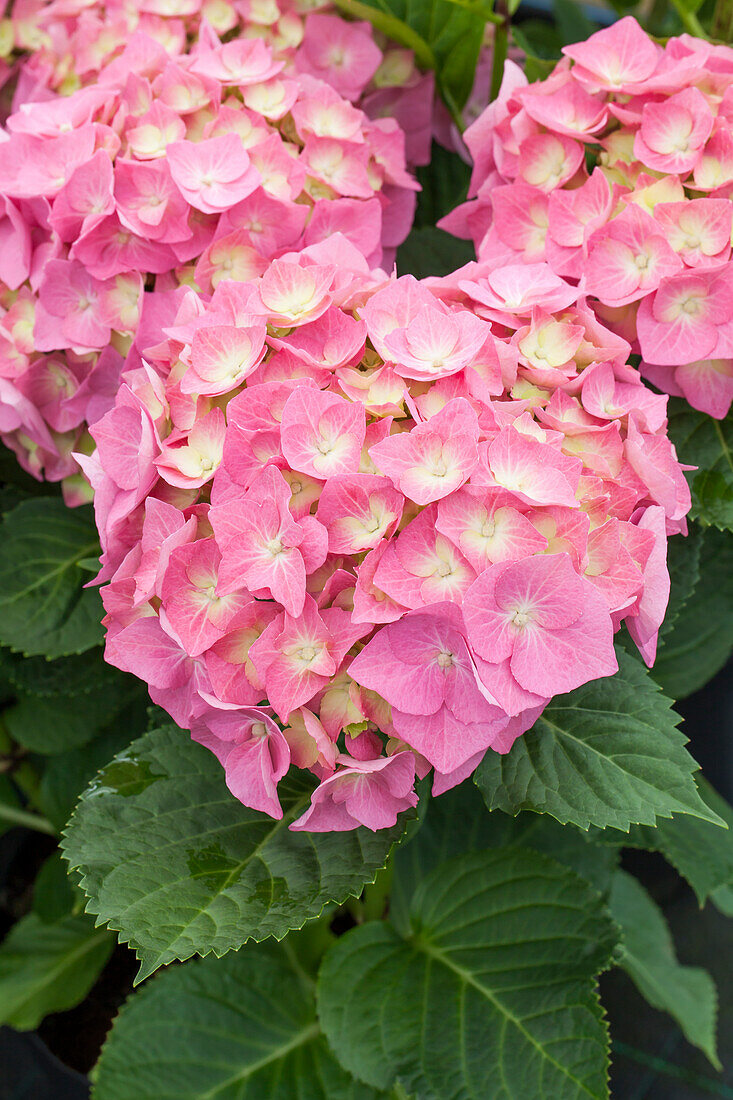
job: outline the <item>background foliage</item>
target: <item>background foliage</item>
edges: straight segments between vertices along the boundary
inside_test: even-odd
[[[530,1097],[563,1100],[608,1096],[608,1024],[598,999],[597,976],[612,967],[625,971],[651,1005],[667,1013],[717,1070],[715,982],[709,973],[680,961],[662,910],[626,868],[629,851],[660,852],[700,900],[733,914],[733,809],[701,775],[673,704],[704,686],[730,658],[733,643],[733,421],[716,422],[672,399],[669,428],[681,461],[689,464],[693,503],[690,536],[670,542],[671,601],[656,665],[650,673],[621,637],[619,674],[558,698],[505,758],[489,754],[473,779],[438,800],[421,799],[421,815],[388,832],[312,835],[287,831],[310,797],[301,780],[284,790],[282,823],[245,808],[230,796],[214,758],[150,708],[141,684],[103,664],[99,592],[87,586],[98,550],[90,509],[68,511],[59,497],[22,474],[7,453],[0,456],[0,832],[22,825],[62,844],[40,867],[30,904],[0,946],[0,1022],[26,1030],[82,1001],[97,980],[118,940],[138,954],[140,983],[115,1022],[93,1076],[95,1100],[242,1098],[249,1100],[438,1100]],[[339,8],[414,50],[421,67],[434,69],[447,107],[457,119],[469,96],[479,47],[489,33],[495,44],[495,78],[500,72],[511,32],[531,78],[545,76],[564,44],[590,35],[598,24],[570,0],[555,0],[550,21],[535,10],[481,0],[338,0]],[[469,168],[459,156],[435,145],[430,167],[420,170],[421,191],[414,231],[398,253],[398,269],[421,276],[446,273],[471,259],[470,247],[435,228],[435,221],[465,197]],[[637,14],[655,36],[688,32],[729,39],[733,8],[721,0],[656,0],[652,7],[616,0],[616,12]]]

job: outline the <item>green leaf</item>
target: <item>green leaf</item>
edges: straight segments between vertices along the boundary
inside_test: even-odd
[[[5,677],[22,693],[46,697],[83,695],[95,691],[104,691],[121,676],[118,671],[104,662],[101,649],[96,647],[81,654],[49,660],[41,656],[25,657],[9,650],[0,648],[0,674]]]
[[[254,1100],[377,1100],[378,1093],[354,1080],[336,1061],[320,1031],[316,1017],[313,984],[279,946],[252,945],[224,959],[197,960],[161,973],[130,999],[120,1013],[103,1048],[92,1094],[94,1100],[209,1100],[213,1097]]]
[[[620,964],[645,998],[652,1006],[668,1013],[676,1020],[688,1041],[702,1050],[717,1069],[721,1069],[716,1050],[717,993],[712,977],[703,969],[681,965],[676,958],[672,937],[662,912],[637,880],[623,871],[618,871],[614,877],[609,904],[611,913],[622,929],[623,937]]]
[[[360,20],[367,20],[390,39],[412,50],[420,68],[435,70],[438,88],[452,112],[457,112],[466,104],[473,85],[475,71],[487,21],[493,19],[492,5],[484,0],[336,0],[336,6],[347,15]]]
[[[466,200],[472,168],[457,153],[433,141],[431,149],[430,161],[427,165],[418,167],[415,174],[422,188],[417,196],[417,204],[413,227],[421,229],[434,228],[439,220]],[[467,247],[472,247],[466,242],[462,243]],[[475,259],[473,252],[469,259]]]
[[[619,673],[593,682],[552,700],[532,729],[516,741],[508,754],[487,753],[474,776],[489,808],[516,814],[521,809],[550,814],[561,822],[585,828],[610,826],[626,831],[632,823],[651,824],[676,812],[691,814],[714,822],[719,820],[700,798],[692,775],[698,767],[684,747],[687,738],[676,728],[680,719],[640,662],[619,650]]]
[[[0,836],[18,823],[17,812],[24,813],[18,794],[13,784],[7,775],[0,774]]]
[[[78,906],[79,912],[83,907],[83,895],[74,885],[69,875],[67,866],[61,857],[61,853],[57,850],[44,862],[34,881],[32,910],[43,923],[55,923],[70,914]]]
[[[132,739],[131,731],[140,729],[140,707],[136,705],[123,711],[119,718],[86,745],[74,750],[51,756],[46,760],[39,787],[38,800],[39,809],[50,819],[59,831],[65,826],[80,795],[99,770],[109,763],[112,757],[129,746]]]
[[[251,939],[279,938],[318,914],[328,901],[343,901],[373,880],[404,826],[372,833],[365,829],[344,833],[310,834],[290,831],[287,826],[306,810],[313,787],[309,777],[287,776],[278,789],[285,814],[281,822],[241,805],[226,788],[223,769],[214,756],[179,729],[168,727],[148,733],[115,758],[100,774],[81,798],[62,844],[71,867],[81,873],[81,885],[90,899],[87,908],[134,947],[141,961],[140,979],[174,959],[185,959],[196,953],[221,955]]]
[[[733,883],[733,808],[706,780],[700,779],[700,792],[709,806],[728,827],[724,829],[705,821],[686,815],[675,815],[670,820],[659,822],[656,828],[635,828],[623,843],[661,852],[665,857],[688,882],[694,891],[701,905],[717,890]]]
[[[669,404],[669,435],[675,445],[680,462],[696,466],[698,470],[687,474],[692,489],[692,507],[690,515],[705,525],[712,525],[722,529],[733,530],[733,414],[729,413],[725,420],[718,420],[693,409],[684,400],[671,398]]]
[[[4,712],[3,719],[8,732],[15,741],[31,751],[50,755],[77,748],[88,743],[97,733],[109,724],[136,695],[147,702],[147,693],[142,685],[123,673],[108,681],[104,689],[85,696],[80,704],[78,697],[58,697],[47,699],[26,695]]]
[[[664,619],[659,633],[658,654],[692,596],[700,580],[702,546],[704,541],[705,529],[698,524],[689,524],[689,533],[685,536],[680,535],[668,540],[667,557],[667,565],[670,577],[670,596]]]
[[[399,274],[411,274],[418,278],[446,275],[474,259],[474,250],[470,242],[462,241],[436,228],[421,228],[413,230],[397,252],[397,268]]]
[[[498,852],[472,854],[438,866],[424,881],[412,900],[410,934],[403,939],[389,923],[372,922],[346,933],[325,955],[318,982],[318,1012],[325,1034],[344,1067],[369,1084],[385,1089],[397,1078],[404,1088],[427,1100],[486,1100],[487,1096],[557,1100],[607,1097],[607,1034],[594,984],[595,976],[608,965],[618,932],[597,895],[575,874],[534,851]]]
[[[23,502],[4,518],[0,535],[0,643],[29,655],[42,654],[50,658],[84,651],[100,642],[102,609],[98,591],[84,588],[88,575],[78,568],[77,561],[95,552],[98,542],[90,508],[68,509],[60,499],[44,498]]]
[[[7,1024],[19,1030],[35,1029],[46,1015],[71,1008],[84,999],[106,963],[114,946],[114,937],[102,929],[95,929],[91,920],[83,915],[71,916],[52,924],[44,923],[36,913],[30,913],[15,924],[0,947],[0,1024]]]
[[[659,651],[651,674],[663,689],[678,699],[684,698],[705,685],[724,665],[733,651],[733,532],[707,528],[702,533],[697,571],[693,560],[689,562],[691,575],[698,574],[698,580],[691,595],[681,604],[673,605],[671,622],[663,625]],[[689,540],[676,537],[669,542],[671,564],[675,567],[685,556],[682,549]],[[680,587],[686,580],[675,573],[672,577],[672,597],[679,596]],[[690,537],[697,536],[694,527]],[[694,559],[694,551],[688,556]]]
[[[424,878],[439,864],[469,853],[490,849],[531,848],[556,860],[578,873],[600,892],[608,891],[619,856],[618,850],[607,844],[599,844],[589,834],[571,826],[563,826],[547,815],[521,813],[514,818],[499,810],[488,813],[476,786],[468,780],[437,798],[425,798],[427,809],[424,822],[415,838],[401,845],[395,852],[390,915],[399,931],[408,927],[409,904],[415,891]]]

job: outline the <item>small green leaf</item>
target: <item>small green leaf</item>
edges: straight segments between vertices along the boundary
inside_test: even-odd
[[[42,654],[49,658],[82,652],[100,643],[102,637],[101,618],[103,613],[98,591],[83,588],[89,576],[78,567],[78,562],[98,550],[98,541],[91,512],[88,508],[68,509],[60,499],[44,498],[23,502],[4,518],[0,535],[0,643],[29,655]]]
[[[717,995],[712,976],[703,969],[681,965],[677,960],[671,935],[663,914],[638,881],[623,871],[618,871],[614,877],[609,904],[611,913],[622,929],[623,937],[620,962],[646,1000],[654,1007],[668,1013],[676,1020],[689,1042],[701,1049],[717,1069],[721,1069],[716,1050]]]
[[[38,915],[32,912],[16,923],[0,946],[0,1024],[7,1024],[19,1030],[35,1029],[46,1015],[69,1009],[83,1000],[106,963],[114,946],[114,937],[104,929],[95,929],[91,920],[84,915],[67,917],[56,923],[44,923]]]
[[[699,468],[686,474],[692,490],[692,507],[690,515],[704,524],[733,531],[733,412],[721,421],[693,409],[684,400],[672,398],[669,403],[669,435],[675,445],[679,461]]]
[[[360,20],[367,20],[390,39],[412,50],[420,68],[435,70],[438,87],[446,103],[455,113],[465,105],[473,86],[475,71],[487,21],[493,19],[492,5],[485,0],[336,0],[336,6],[347,15]]]
[[[387,1088],[396,1080],[423,1100],[487,1100],[488,1096],[542,1100],[607,1098],[607,1034],[593,979],[609,964],[618,933],[598,897],[578,876],[534,851],[480,852],[439,865],[420,885],[412,902],[409,932],[404,939],[389,923],[371,922],[344,934],[324,957],[318,984],[318,1017],[332,1048],[346,1069],[376,1088]]]
[[[694,560],[694,543],[689,554],[689,572],[686,579],[676,568],[685,557],[683,548],[690,540],[676,537],[669,542],[672,583],[672,612],[662,629],[658,654],[651,674],[664,690],[678,699],[684,698],[705,685],[724,665],[733,651],[733,531],[720,531],[711,527],[701,532],[693,528],[690,538],[697,540],[702,533],[697,569]],[[687,590],[687,598],[679,602],[681,588]],[[689,593],[690,580],[695,582],[693,592]]]
[[[58,849],[44,862],[34,881],[32,910],[43,923],[54,923],[69,915],[78,906],[79,912],[83,907],[84,897],[71,880],[67,865],[62,858]]]
[[[411,274],[418,278],[446,275],[467,263],[474,258],[473,246],[468,242],[459,240],[436,228],[419,228],[413,230],[397,252],[397,268],[399,274]]]
[[[210,958],[165,971],[132,996],[115,1021],[98,1063],[92,1095],[93,1100],[209,1100],[215,1097],[256,1100],[376,1100],[382,1095],[354,1080],[336,1061],[321,1033],[316,1017],[313,984],[280,946],[265,944],[250,946],[221,960]]]
[[[362,828],[351,832],[314,834],[289,831],[288,825],[306,809],[313,787],[309,777],[289,776],[279,785],[284,817],[280,822],[241,805],[227,789],[222,767],[211,753],[191,740],[189,733],[170,727],[149,732],[113,760],[84,793],[69,824],[62,846],[71,866],[81,873],[81,885],[90,899],[87,908],[134,947],[141,961],[140,979],[172,960],[213,952],[219,956],[251,939],[278,938],[320,913],[324,905],[359,893],[385,863],[393,842],[401,836],[404,825],[374,833]]]
[[[552,700],[532,729],[516,741],[508,754],[487,753],[474,776],[489,808],[516,814],[522,809],[549,814],[561,821],[586,829],[591,825],[627,830],[632,823],[651,824],[674,813],[687,813],[716,823],[719,819],[700,798],[692,776],[699,768],[684,747],[687,738],[676,728],[680,719],[640,662],[619,650],[619,673],[590,683]]]

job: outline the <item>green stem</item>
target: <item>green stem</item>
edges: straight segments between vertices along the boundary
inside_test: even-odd
[[[50,821],[40,815],[25,810],[0,803],[0,821],[8,822],[12,826],[22,826],[53,836],[57,835],[54,827]]]
[[[687,32],[694,36],[708,40],[708,36],[697,17],[695,13],[687,9],[683,0],[672,0],[673,5],[679,16]]]

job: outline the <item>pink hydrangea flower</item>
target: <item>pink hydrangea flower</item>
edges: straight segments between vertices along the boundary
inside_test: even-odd
[[[300,38],[303,57],[321,49],[309,23],[295,13],[282,14],[289,32],[280,36],[276,4],[263,13],[264,24],[243,10],[218,31],[262,27],[269,42],[248,34],[222,43],[211,21],[213,10],[198,0],[162,13],[98,3],[73,10],[48,7],[34,16],[46,26],[23,68],[4,135],[0,185],[0,356],[25,396],[28,414],[4,434],[31,473],[74,485],[80,478],[74,452],[87,450],[86,428],[111,408],[120,376],[109,377],[137,341],[142,315],[158,308],[149,301],[193,284],[209,295],[222,283],[264,276],[258,300],[237,316],[225,315],[198,336],[184,364],[193,366],[172,403],[225,394],[256,368],[264,350],[265,314],[283,326],[304,325],[328,310],[342,289],[340,273],[357,254],[365,266],[389,265],[410,227],[417,185],[407,170],[404,135],[393,119],[372,120],[357,104],[383,59],[370,28],[318,13],[342,46],[327,45],[326,54],[372,59],[364,70],[315,65],[329,85],[295,59]],[[325,359],[329,369],[353,359],[364,326],[344,323]],[[332,266],[302,262],[303,252],[347,240]],[[50,375],[45,356],[63,351],[64,375]],[[25,314],[22,328],[13,313],[19,302]],[[51,378],[58,380],[58,396],[48,396]],[[192,475],[179,469],[175,485]],[[349,99],[337,90],[346,79]]]
[[[597,320],[581,289],[543,263],[532,266],[473,264],[443,279],[391,278],[369,267],[354,247],[337,236],[280,256],[243,283],[223,279],[206,292],[175,290],[155,295],[124,365],[114,404],[92,429],[96,450],[81,459],[92,483],[101,537],[108,660],[148,681],[151,696],[221,760],[231,792],[249,806],[279,817],[277,786],[287,767],[309,770],[320,783],[296,829],[386,828],[415,804],[414,779],[432,770],[435,795],[470,776],[486,752],[506,753],[555,695],[616,670],[612,635],[624,621],[646,661],[651,662],[668,595],[667,536],[684,531],[690,491],[666,433],[666,396],[650,392],[628,360],[631,345]],[[406,333],[454,321],[445,331],[477,334],[449,369],[418,377]],[[649,215],[629,212],[630,233],[647,232]],[[692,277],[718,277],[718,267],[699,263]],[[660,293],[678,273],[660,278]]]
[[[493,269],[521,260],[525,265],[546,264],[555,275],[578,286],[601,322],[628,340],[642,359],[641,372],[665,392],[685,398],[694,407],[720,419],[730,410],[733,315],[730,202],[733,191],[733,115],[723,106],[725,77],[733,64],[733,48],[683,36],[659,45],[628,15],[582,42],[565,46],[564,57],[546,79],[530,84],[509,61],[499,96],[466,131],[465,139],[474,164],[468,203],[446,216],[443,228],[474,241],[479,260],[490,269],[481,281],[472,276],[462,288],[484,307],[481,315],[498,319],[503,291],[493,287]]]

